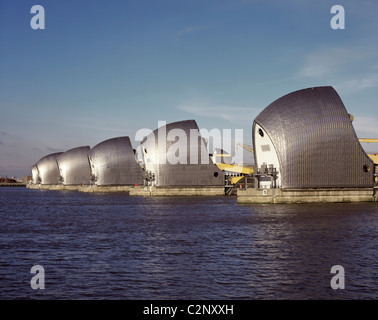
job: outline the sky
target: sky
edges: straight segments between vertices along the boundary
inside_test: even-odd
[[[186,0],[16,0],[0,0],[0,176],[19,177],[30,174],[30,169],[39,159],[48,154],[81,146],[94,146],[104,140],[120,136],[130,136],[135,149],[140,142],[135,141],[136,132],[144,128],[155,130],[159,121],[170,122],[195,119],[200,129],[243,130],[243,144],[252,144],[251,128],[254,118],[268,105],[285,94],[304,88],[329,85],[335,88],[347,109],[355,118],[353,124],[359,138],[378,138],[378,0],[372,0]],[[330,11],[334,5],[343,5],[345,16],[345,29],[332,29],[331,20],[336,14]],[[37,13],[30,13],[34,5],[43,6],[45,16],[45,29],[33,29],[31,22]],[[378,152],[378,144],[362,144],[366,152]]]

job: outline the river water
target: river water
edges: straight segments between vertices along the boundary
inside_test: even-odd
[[[236,205],[236,197],[131,197],[121,193],[111,194],[91,194],[68,191],[33,190],[21,188],[0,188],[0,299],[122,299],[126,300],[205,299],[213,300],[308,299],[378,299],[378,249],[377,245],[378,203],[271,205]],[[34,276],[43,274],[31,273],[31,268],[38,264],[44,268],[44,289],[32,289],[31,282]],[[345,288],[333,289],[330,282],[334,276],[341,277],[343,273],[330,273],[333,265],[343,266]]]

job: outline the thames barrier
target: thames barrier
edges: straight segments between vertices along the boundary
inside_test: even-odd
[[[348,113],[340,97],[333,87],[325,86],[302,89],[288,94],[276,100],[259,113],[252,123],[252,146],[248,150],[253,153],[254,165],[241,165],[230,162],[231,155],[224,150],[217,149],[211,154],[208,150],[207,141],[202,136],[195,120],[177,121],[158,128],[145,136],[138,147],[139,152],[134,149],[129,136],[117,137],[101,142],[92,148],[83,146],[44,156],[31,167],[32,180],[27,186],[31,189],[74,190],[85,192],[126,192],[131,196],[217,196],[236,195],[238,204],[263,203],[357,202],[370,202],[377,201],[378,154],[366,154],[360,142],[378,142],[378,139],[362,139],[357,137],[353,124],[354,117]]]

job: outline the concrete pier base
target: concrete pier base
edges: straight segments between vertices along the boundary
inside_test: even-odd
[[[318,189],[292,189],[288,190],[278,189],[258,189],[250,188],[252,189],[241,190],[237,190],[237,204],[267,204],[290,203],[325,203],[348,202],[373,202],[374,200],[372,188],[362,188]]]
[[[210,186],[202,187],[197,186],[195,187],[146,187],[134,188],[130,190],[130,196],[225,196],[225,188],[222,186],[216,186],[208,187]]]
[[[237,204],[265,204],[288,203],[324,203],[347,202],[373,202],[377,200],[373,193],[373,189],[368,188],[312,189],[292,189],[288,190],[282,189],[259,189],[252,188],[248,189],[237,189]],[[189,187],[151,187],[129,186],[76,186],[54,185],[37,185],[29,184],[25,186],[30,189],[53,190],[69,190],[83,192],[106,193],[122,192],[132,196],[225,196],[225,189],[223,186]]]
[[[131,188],[132,190],[135,186],[102,186],[90,185],[92,186],[86,185],[83,186],[79,185],[44,185],[40,184],[38,185],[30,184],[26,187],[31,189],[54,190],[69,190],[83,192],[96,192],[100,193],[119,192],[129,192]]]
[[[201,187],[153,187],[131,186],[98,186],[94,185],[88,186],[77,186],[55,185],[36,185],[30,184],[26,186],[31,189],[52,190],[70,190],[82,192],[105,193],[119,192],[123,192],[128,194],[132,196],[225,196],[225,189],[223,186]]]
[[[83,186],[79,187],[78,191],[83,192],[87,192],[106,193],[122,192],[126,192],[128,193],[132,188],[133,190],[134,186],[99,186],[94,185],[90,186]]]
[[[26,187],[30,189],[50,190],[78,190],[78,187],[80,186],[73,186],[55,185],[51,185],[33,184],[28,184]]]

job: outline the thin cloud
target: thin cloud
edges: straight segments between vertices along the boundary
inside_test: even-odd
[[[96,126],[96,125],[75,124],[66,124],[67,126],[76,128],[85,129],[89,129],[99,131],[121,132],[122,132],[130,134],[134,132],[131,130],[112,127],[104,127],[100,125]]]
[[[357,133],[360,138],[370,138],[370,137],[374,138],[378,137],[378,126],[377,128],[378,119],[376,118],[364,116],[358,116],[360,117],[356,117],[353,123],[353,125]]]
[[[301,68],[298,73],[299,76],[315,78],[323,78],[330,75],[334,75],[344,70],[344,66],[355,62],[360,61],[370,55],[369,53],[361,53],[349,48],[329,48],[317,52],[311,53],[305,57],[303,66]]]
[[[194,26],[189,26],[180,30],[176,33],[176,37],[179,38],[204,30],[208,29],[210,27],[206,25],[192,25]]]
[[[179,31],[177,35],[179,36],[194,32],[204,29],[204,27],[202,26],[190,26],[192,27],[188,27],[180,31]]]
[[[319,81],[325,81],[333,85],[337,90],[346,94],[359,92],[368,89],[378,87],[378,65],[374,64],[370,66],[366,65],[366,61],[370,60],[376,56],[377,54],[368,50],[360,51],[348,48],[330,48],[309,54],[304,60],[304,62],[298,73],[298,76]]]
[[[201,103],[196,103],[192,104],[182,104],[177,107],[178,109],[197,116],[202,117],[208,117],[217,118],[228,121],[233,122],[251,122],[257,114],[260,108],[252,107],[243,107],[228,105],[208,105]],[[247,117],[244,116],[247,115]]]
[[[1,174],[11,176],[16,176],[20,177],[29,173],[29,169],[31,164],[35,163],[35,158],[37,158],[39,153],[34,149],[33,145],[36,141],[31,141],[30,137],[26,136],[22,136],[17,134],[0,132],[1,140],[4,143],[1,147],[0,160],[3,166]]]
[[[348,90],[348,92],[351,92],[378,87],[378,74],[371,74],[364,77],[353,79],[348,80],[340,82],[336,87],[341,90]]]
[[[50,152],[62,152],[62,150],[60,149],[58,149],[50,147],[46,147],[46,150]]]

